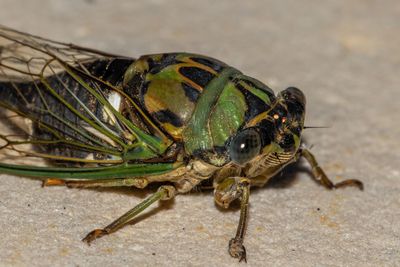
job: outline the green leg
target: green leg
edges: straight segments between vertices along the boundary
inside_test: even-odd
[[[71,188],[80,188],[103,187],[114,187],[133,186],[137,188],[145,188],[148,184],[148,180],[145,178],[137,177],[135,178],[115,179],[103,180],[71,181],[67,181],[60,179],[47,179],[43,181],[43,186],[57,186],[64,185]]]
[[[322,185],[329,189],[334,189],[343,187],[348,186],[355,186],[359,188],[361,190],[363,190],[363,184],[361,181],[354,179],[350,179],[334,184],[327,176],[323,170],[318,164],[314,156],[308,149],[304,148],[300,150],[299,149],[300,156],[304,157],[312,167],[312,171],[314,179]]]
[[[157,192],[152,195],[136,206],[114,221],[103,229],[96,229],[90,232],[82,241],[86,242],[89,244],[94,240],[103,236],[111,233],[116,231],[132,221],[132,219],[148,207],[155,202],[159,200],[166,200],[170,199],[174,197],[176,193],[176,189],[172,186],[160,186]]]
[[[243,260],[247,263],[246,256],[246,250],[243,244],[245,231],[246,230],[248,211],[249,202],[250,188],[250,181],[244,177],[237,185],[237,189],[241,197],[240,216],[239,222],[236,233],[235,237],[230,240],[228,250],[229,254],[233,257],[239,259],[239,262]]]

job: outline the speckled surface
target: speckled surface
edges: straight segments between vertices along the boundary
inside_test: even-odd
[[[331,127],[327,129],[307,130],[304,135],[322,165],[335,182],[345,178],[359,178],[366,184],[364,193],[352,188],[331,192],[314,183],[308,176],[304,162],[284,173],[281,179],[266,187],[252,192],[249,225],[245,242],[248,253],[248,266],[400,266],[400,122],[400,34],[400,2],[393,0],[374,1],[348,0],[326,1],[307,0],[261,1],[181,1],[175,0],[127,1],[32,1],[0,0],[0,23],[21,30],[56,39],[132,56],[156,52],[185,51],[206,54],[220,59],[265,82],[277,91],[293,84],[304,91],[308,100],[307,125]],[[79,240],[93,228],[105,225],[143,199],[150,191],[110,190],[82,190],[59,187],[41,188],[38,180],[0,175],[0,266],[246,266],[227,255],[227,242],[234,235],[239,214],[237,210],[223,211],[215,207],[211,192],[180,196],[174,201],[151,209],[138,222],[88,246]]]

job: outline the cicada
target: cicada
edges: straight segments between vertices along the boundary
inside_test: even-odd
[[[289,87],[276,95],[267,85],[218,60],[205,56],[188,53],[170,53],[146,55],[138,58],[125,57],[34,36],[0,26],[0,103],[3,125],[0,135],[2,156],[0,166],[1,173],[38,178],[42,180],[44,185],[65,185],[69,187],[130,187],[143,188],[155,182],[160,185],[155,193],[104,228],[92,230],[83,240],[87,243],[117,230],[132,221],[138,214],[157,201],[170,199],[208,184],[214,191],[215,203],[227,209],[234,200],[240,201],[240,216],[236,234],[229,242],[228,251],[231,256],[246,261],[246,251],[243,243],[249,204],[250,188],[263,186],[287,165],[304,157],[310,164],[314,179],[329,189],[352,185],[362,188],[362,182],[352,179],[335,184],[329,180],[311,152],[303,145],[301,136],[304,126],[306,100],[302,91],[294,87]],[[24,161],[28,157],[35,161]]]

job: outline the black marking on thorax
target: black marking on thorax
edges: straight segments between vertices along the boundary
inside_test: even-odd
[[[182,83],[182,87],[184,91],[186,96],[190,101],[195,103],[198,99],[200,95],[200,92],[191,86],[186,83]]]
[[[208,58],[200,57],[191,57],[191,61],[192,59],[193,61],[209,67],[216,71],[218,73],[222,71],[226,65],[223,63],[218,61],[212,60],[206,59]]]
[[[214,77],[215,79],[215,75],[207,71],[197,67],[183,67],[179,68],[179,73],[200,86],[204,88]]]
[[[270,109],[270,106],[257,96],[250,91],[244,88],[241,84],[237,83],[235,83],[236,88],[238,88],[243,95],[244,95],[246,103],[247,103],[248,107],[245,114],[245,121],[249,121],[250,120],[256,116]],[[268,95],[269,99],[274,100],[275,96],[271,95],[273,96]]]
[[[169,123],[174,126],[177,127],[182,127],[184,124],[180,117],[179,117],[174,113],[169,110],[162,110],[152,113],[153,116],[156,117],[159,122],[164,123]]]

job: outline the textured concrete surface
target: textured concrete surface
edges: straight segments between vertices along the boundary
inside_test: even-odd
[[[271,185],[252,192],[249,225],[245,242],[248,253],[248,266],[400,266],[400,125],[399,121],[400,77],[400,2],[396,0],[343,0],[327,1],[305,0],[263,1],[182,1],[175,0],[129,1],[30,1],[0,0],[0,23],[21,30],[52,38],[133,56],[150,53],[170,51],[191,51],[216,57],[267,83],[278,92],[291,84],[301,88],[308,97],[307,125],[331,127],[327,129],[306,130],[304,135],[322,165],[335,182],[345,178],[359,178],[366,184],[364,193],[352,188],[331,192],[314,183],[305,170],[308,166],[303,162],[286,172]],[[239,215],[237,210],[222,211],[215,207],[211,193],[192,194],[178,197],[175,201],[150,210],[134,224],[95,242],[90,247],[79,241],[91,229],[105,225],[143,199],[150,191],[110,190],[76,190],[64,188],[42,188],[37,180],[0,175],[0,266],[7,266],[243,266],[227,255],[227,243],[234,234]]]

